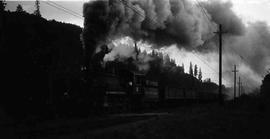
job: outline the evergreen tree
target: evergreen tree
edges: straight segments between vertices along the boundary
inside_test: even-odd
[[[40,10],[40,4],[39,0],[36,0],[35,3],[36,10],[34,11],[34,15],[41,17]]]
[[[170,58],[168,54],[167,53],[164,57],[164,63],[168,65],[169,65],[171,59]]]
[[[0,0],[0,12],[3,12],[5,9],[6,4],[5,0]]]
[[[156,56],[155,50],[152,50],[151,56],[154,57]]]
[[[198,78],[201,82],[202,80],[202,73],[201,68],[199,69]]]
[[[183,74],[185,71],[184,62],[183,64],[182,62],[182,68]]]
[[[24,12],[23,7],[19,4],[16,9],[16,12]]]
[[[196,64],[195,63],[194,70],[194,77],[197,77],[198,73],[198,68]]]
[[[189,73],[192,77],[193,75],[193,66],[191,61],[190,63]]]

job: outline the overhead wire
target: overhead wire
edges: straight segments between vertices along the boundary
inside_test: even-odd
[[[78,18],[83,20],[83,17],[72,12],[66,8],[65,9],[60,7],[61,6],[54,5],[56,4],[51,3],[51,1],[41,1],[48,5],[62,11],[66,13],[74,16]]]
[[[79,13],[65,7],[53,1],[49,0],[46,0],[49,2],[57,6],[62,8],[63,9],[73,13],[74,14],[78,15],[78,16],[82,17],[84,16]]]
[[[50,0],[46,0],[48,1],[42,1],[46,4],[53,7],[66,13],[74,16],[83,20],[83,16],[80,14],[56,3]],[[145,18],[145,15],[140,13],[136,8],[131,5],[130,6],[126,0],[118,0],[121,2],[128,8],[132,9],[135,13],[144,18]],[[197,5],[200,7],[202,12],[210,23],[213,24],[213,22],[211,22],[211,18],[209,16],[206,12],[202,5],[196,0],[197,1]],[[195,53],[193,51],[192,54],[198,58],[201,61],[208,67],[216,73],[218,74],[218,72],[213,68],[204,60]],[[148,17],[146,19],[149,24],[153,24],[158,25],[158,23],[153,19]],[[244,59],[244,57],[240,55],[239,55],[241,59]],[[223,80],[228,81],[223,78]]]
[[[144,15],[142,14],[136,9],[131,5],[128,4],[126,0],[118,0],[121,2],[128,8],[132,9],[135,13],[136,11],[136,14],[140,15],[138,16],[143,16],[144,18]],[[213,68],[208,64],[206,64],[208,63],[200,58],[198,57],[200,56],[196,56],[198,55],[193,52],[193,56],[194,55],[205,64],[211,69],[215,72],[214,68]],[[149,23],[155,24],[159,24],[157,23],[156,22],[156,21],[150,18],[146,18],[152,22]]]
[[[206,12],[204,7],[202,6],[198,0],[196,0],[197,4],[201,9],[202,12],[211,24],[212,23],[214,22],[211,22],[211,18],[209,16]],[[247,62],[245,63],[249,63],[247,59],[243,56],[238,53],[234,48],[229,46],[232,50],[232,52],[233,50],[235,54],[239,56],[241,60]],[[255,88],[257,87],[254,87],[252,83],[248,83]],[[246,80],[246,81],[250,82],[250,80],[248,80],[243,76]],[[226,49],[224,48],[223,48],[224,50]],[[262,74],[261,76],[263,77]],[[226,53],[225,54],[226,56]]]

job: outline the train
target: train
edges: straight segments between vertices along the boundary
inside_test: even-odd
[[[218,97],[217,92],[217,87],[214,89],[202,89],[186,88],[182,86],[180,87],[176,85],[168,83],[162,82],[162,79],[152,79],[148,78],[146,74],[138,71],[133,71],[125,69],[120,69],[117,73],[103,72],[95,72],[91,74],[96,76],[93,78],[92,87],[91,91],[96,93],[89,93],[93,95],[91,95],[93,106],[99,109],[110,111],[115,111],[119,112],[128,111],[136,111],[149,108],[154,108],[170,106],[177,106],[177,105],[194,103],[203,102],[212,102],[216,101]],[[99,106],[95,105],[99,103]]]
[[[16,93],[16,95],[9,94],[7,101],[6,110],[13,115],[19,117],[26,116],[31,114],[35,115],[39,115],[47,117],[58,115],[62,116],[73,115],[83,115],[121,112],[133,111],[139,111],[151,108],[158,108],[175,106],[203,102],[213,102],[217,100],[218,96],[217,94],[218,86],[214,84],[201,82],[201,84],[206,86],[187,86],[188,79],[183,79],[182,83],[177,81],[170,82],[162,76],[148,75],[147,73],[137,70],[128,64],[124,64],[121,62],[115,62],[107,63],[103,68],[93,64],[91,68],[82,67],[79,73],[72,75],[68,73],[58,72],[49,72],[38,78],[44,82],[37,82],[37,85],[28,88],[33,88],[23,93]],[[194,84],[199,80],[194,79]],[[98,64],[101,61],[95,60]],[[190,75],[185,75],[186,77]]]

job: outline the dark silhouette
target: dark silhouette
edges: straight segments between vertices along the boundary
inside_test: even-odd
[[[16,12],[24,12],[23,7],[19,4],[16,9]]]
[[[35,2],[35,6],[36,10],[34,11],[34,15],[39,16],[37,17],[41,17],[40,8],[40,4],[39,0],[36,0]]]
[[[5,0],[0,0],[0,12],[3,12],[5,9],[6,4]]]
[[[132,98],[127,101],[123,98],[119,98],[111,97],[114,99],[120,99],[122,103],[130,107],[134,108],[134,106],[142,107],[141,102],[144,90],[144,81],[149,80],[156,84],[152,86],[159,94],[159,100],[165,100],[165,95],[169,89],[175,92],[184,92],[185,96],[190,99],[195,98],[194,91],[201,89],[207,91],[209,96],[217,94],[214,90],[207,90],[212,88],[202,84],[200,81],[191,75],[184,72],[184,65],[179,66],[169,56],[153,50],[150,55],[137,49],[137,55],[144,54],[153,58],[148,64],[150,68],[146,71],[138,71],[135,59],[120,60],[104,63],[103,58],[109,51],[106,45],[99,46],[101,51],[95,53],[92,44],[96,44],[93,39],[93,34],[87,30],[83,30],[86,40],[83,47],[79,37],[82,32],[80,27],[74,25],[45,20],[44,18],[24,12],[3,12],[6,18],[5,23],[5,33],[1,40],[0,61],[2,65],[1,70],[1,80],[2,84],[1,99],[1,106],[10,114],[18,118],[23,118],[32,115],[37,115],[41,117],[78,115],[85,115],[92,111],[94,113],[102,113],[106,98],[106,92],[111,91],[124,91]],[[140,92],[138,95],[131,95],[133,91]],[[136,80],[139,84],[130,86],[130,80],[132,85]]]
[[[200,67],[198,75],[198,80],[201,81],[202,81],[202,72]]]
[[[270,98],[270,92],[269,94],[270,90],[270,74],[267,74],[264,78],[262,82],[261,89],[261,93],[264,97],[269,98]]]
[[[194,70],[194,77],[198,78],[197,77],[198,73],[198,68],[196,64],[195,63]]]
[[[75,80],[79,81],[76,86],[81,83],[82,49],[80,39],[81,28],[77,26],[53,21],[48,21],[42,18],[27,13],[13,12],[4,12],[5,22],[5,31],[4,37],[1,38],[1,49],[0,53],[1,69],[1,82],[3,87],[1,90],[1,102],[5,109],[14,116],[23,117],[22,115],[28,115],[40,113],[44,116],[49,115],[48,109],[52,104],[57,102],[59,106],[65,103],[58,100],[65,94],[67,96],[72,96],[77,95],[79,88],[74,89],[75,83],[70,81]]]
[[[192,62],[190,62],[189,73],[192,77],[193,75],[193,67]]]

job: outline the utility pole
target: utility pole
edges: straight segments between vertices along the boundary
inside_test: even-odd
[[[241,77],[239,75],[239,80],[238,85],[239,89],[238,92],[240,98],[241,92]]]
[[[222,30],[222,26],[223,25],[219,24],[219,31],[214,33],[217,33],[219,36],[219,101],[220,105],[223,105],[222,90],[222,34],[226,32],[223,32]]]
[[[234,101],[236,98],[236,73],[239,71],[236,69],[236,65],[234,65],[234,70],[231,72],[234,72]]]
[[[241,92],[240,97],[242,94],[246,94],[245,93],[243,82],[241,82]]]

